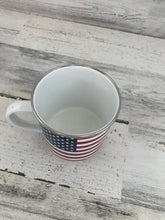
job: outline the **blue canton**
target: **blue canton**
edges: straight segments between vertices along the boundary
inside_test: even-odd
[[[72,152],[76,152],[77,140],[78,139],[64,137],[64,136],[57,135],[53,133],[49,130],[45,128],[42,125],[42,130],[44,134],[45,135],[47,140],[53,145],[61,150]]]

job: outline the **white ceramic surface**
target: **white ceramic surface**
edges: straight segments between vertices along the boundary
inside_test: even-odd
[[[109,78],[105,75],[94,69],[88,67],[78,66],[67,66],[54,70],[48,74],[40,81],[35,89],[33,97],[33,103],[35,111],[42,121],[50,127],[55,130],[69,135],[84,135],[91,132],[96,131],[106,126],[109,122],[113,120],[117,113],[119,109],[120,102],[119,98],[119,94],[115,86]]]

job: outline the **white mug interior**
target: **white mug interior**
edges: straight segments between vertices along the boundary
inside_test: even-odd
[[[34,91],[32,100],[34,111],[40,121],[45,124],[52,129],[60,133],[68,135],[87,135],[98,132],[108,126],[116,117],[119,111],[120,105],[120,97],[119,92],[113,80],[105,74],[101,73],[101,72],[89,67],[79,66],[66,66],[68,67],[63,67],[53,70],[40,80],[36,87]]]

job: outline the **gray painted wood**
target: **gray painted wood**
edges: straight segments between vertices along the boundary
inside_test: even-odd
[[[117,1],[90,1],[84,2],[80,0],[76,2],[66,1],[18,1],[0,0],[0,104],[0,136],[0,169],[24,175],[30,179],[12,174],[2,173],[0,180],[0,216],[4,219],[77,219],[77,215],[82,219],[140,219],[145,220],[165,219],[164,213],[153,210],[164,211],[165,197],[165,176],[163,175],[165,167],[165,144],[164,140],[165,132],[165,110],[164,106],[165,98],[164,86],[165,82],[164,66],[165,50],[165,41],[154,37],[165,38],[164,22],[164,1],[139,1],[133,2],[129,0],[125,2]],[[27,132],[13,127],[6,123],[4,116],[7,105],[19,97],[29,99],[31,91],[38,80],[50,69],[57,66],[71,63],[91,65],[110,74],[116,81],[121,89],[122,99],[122,108],[119,122],[125,123],[115,123],[107,139],[106,145],[92,158],[84,162],[70,163],[57,158],[47,149],[42,136]],[[123,204],[109,199],[109,197],[122,198]],[[46,189],[41,179],[51,186]],[[136,204],[144,207],[128,205],[124,202]],[[64,207],[65,212],[61,211],[61,207]],[[137,33],[142,35],[133,34],[125,32]],[[154,209],[149,211],[146,207]],[[148,35],[153,37],[141,36]]]
[[[118,200],[114,200],[107,197],[95,195],[85,192],[79,190],[71,187],[71,188],[48,182],[39,180],[36,180],[6,172],[0,171],[0,218],[9,220],[13,219],[13,220],[17,219],[36,220],[40,219],[43,220],[49,220],[53,219],[58,220],[87,220],[85,219],[94,220],[98,219],[113,220],[158,220],[164,220],[165,216],[165,213],[158,211],[151,210],[141,207],[120,202]]]
[[[122,196],[122,201],[125,202],[138,205],[156,210],[165,211],[165,189],[162,189],[150,186],[143,185],[139,185],[136,183],[129,182],[125,182],[123,183]]]
[[[52,2],[51,0],[47,1],[41,0],[43,1],[30,1],[26,0],[22,1],[14,0],[0,0],[0,8],[26,13],[24,14],[33,14],[53,18],[67,21],[71,21],[81,23],[92,25],[124,31],[163,38],[165,37],[165,13],[164,15],[165,7],[165,1],[144,0],[146,1],[138,0],[134,1],[130,0],[124,1],[119,0],[115,0],[107,1],[109,0],[100,1],[88,0],[84,2],[83,0],[73,1],[63,1],[57,0]]]
[[[144,135],[138,134],[140,135],[129,135],[129,142],[127,143],[126,160],[123,179],[122,194],[122,200],[135,204],[154,209],[159,210],[165,211],[164,207],[165,203],[165,176],[163,175],[165,167],[165,151],[164,146],[159,144],[159,136],[156,141],[154,136],[150,136],[149,138]]]
[[[23,13],[13,12],[6,10],[0,10],[0,25],[2,29],[1,37],[0,39],[2,43],[29,48],[51,53],[74,57],[91,61],[100,62],[131,69],[156,73],[164,75],[164,69],[165,47],[163,39],[149,37],[121,32],[89,25],[87,25],[44,17],[31,15],[26,15]],[[18,31],[17,35],[10,32],[11,29]],[[14,16],[14,22],[10,22]]]

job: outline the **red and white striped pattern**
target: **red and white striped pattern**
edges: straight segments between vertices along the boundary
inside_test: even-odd
[[[64,151],[58,148],[57,148],[49,142],[47,141],[50,148],[55,154],[64,159],[71,160],[81,160],[86,159],[90,157],[99,149],[103,142],[105,138],[108,131],[109,130],[107,130],[97,135],[92,137],[79,139],[78,138],[77,143],[76,152],[72,152]]]

